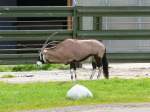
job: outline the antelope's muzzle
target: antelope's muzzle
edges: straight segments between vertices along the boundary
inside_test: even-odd
[[[40,66],[43,64],[44,64],[43,55],[40,51],[38,59],[39,60],[35,63]]]

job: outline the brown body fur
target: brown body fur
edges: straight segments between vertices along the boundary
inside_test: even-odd
[[[81,40],[71,39],[67,39],[57,45],[56,46],[55,48],[46,48],[43,50],[43,54],[46,60],[50,63],[59,63],[68,64],[73,61],[80,61],[86,59],[87,57],[96,55],[101,58],[103,57],[105,50],[105,46],[100,42],[96,40]]]

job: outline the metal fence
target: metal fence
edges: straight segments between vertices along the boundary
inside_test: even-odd
[[[68,25],[67,22],[72,20],[67,20],[66,18],[71,16],[72,18],[73,14],[73,7],[67,7],[57,6],[53,7],[49,6],[1,6],[0,9],[0,60],[0,64],[16,64],[33,63],[37,60],[38,52],[45,40],[54,32],[59,32],[56,36],[50,39],[51,40],[62,40],[68,38],[72,38],[72,29],[67,29]]]
[[[67,38],[72,38],[87,39],[92,38],[102,40],[134,40],[138,39],[143,40],[147,39],[148,41],[150,38],[150,30],[148,29],[143,30],[139,29],[133,30],[124,30],[118,29],[110,30],[108,29],[106,30],[102,28],[103,21],[102,17],[136,17],[140,16],[149,17],[150,15],[150,6],[106,6],[108,7],[100,6],[78,6],[74,7],[54,6],[1,6],[0,9],[0,64],[16,64],[33,63],[37,60],[38,52],[45,40],[54,32],[58,32],[59,33],[49,40],[51,41],[56,40],[63,40]],[[133,59],[138,60],[149,60],[150,53],[128,53],[111,54],[110,52],[109,57],[110,59],[127,60]],[[83,29],[83,23],[84,17],[92,17],[93,19],[92,25],[92,29],[86,30]]]

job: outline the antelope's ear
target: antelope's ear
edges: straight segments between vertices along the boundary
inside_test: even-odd
[[[41,61],[37,61],[36,63],[38,66],[42,66],[42,62]]]

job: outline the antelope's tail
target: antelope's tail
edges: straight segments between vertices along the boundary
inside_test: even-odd
[[[107,79],[109,79],[109,73],[108,66],[108,62],[106,53],[106,49],[102,59],[103,71],[104,77]]]

